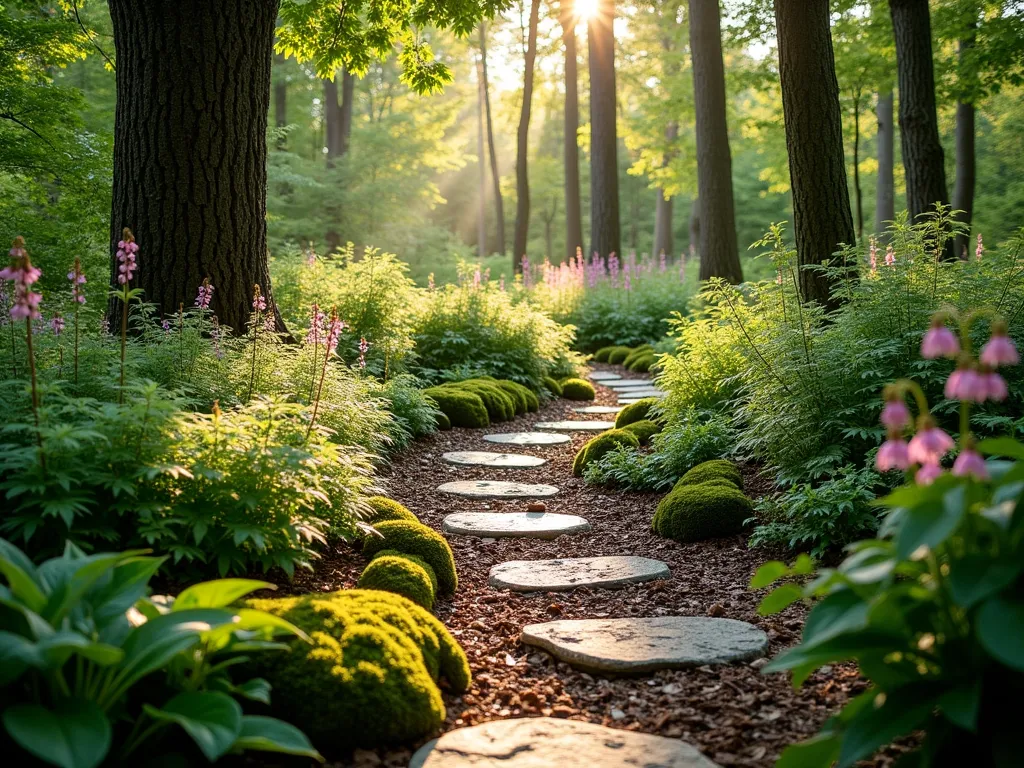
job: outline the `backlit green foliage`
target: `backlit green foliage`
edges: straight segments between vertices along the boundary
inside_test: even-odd
[[[424,390],[424,394],[431,399],[454,427],[479,428],[488,426],[490,422],[487,410],[483,401],[478,394],[462,389],[454,389],[450,387],[439,386]]]
[[[372,525],[391,520],[403,520],[415,522],[419,522],[417,517],[403,505],[392,499],[382,496],[371,496],[364,501],[371,511],[363,518],[366,522]]]
[[[543,380],[543,383],[548,392],[557,397],[561,397],[563,393],[561,384],[557,380],[550,376],[546,376]]]
[[[494,381],[478,378],[440,385],[439,389],[451,389],[470,392],[478,396],[484,404],[490,423],[496,423],[505,422],[513,419],[516,414],[516,406],[512,397],[507,393]]]
[[[633,433],[639,441],[641,446],[647,445],[653,436],[661,432],[662,428],[659,424],[653,421],[647,419],[630,423],[621,429]]]
[[[619,446],[625,446],[629,448],[638,448],[640,444],[636,435],[621,429],[611,429],[589,440],[580,450],[574,458],[573,467],[573,474],[578,477],[582,476],[589,465],[600,460],[605,454]]]
[[[357,584],[357,588],[382,590],[404,596],[429,611],[433,606],[435,597],[435,589],[427,572],[425,567],[406,557],[398,556],[378,556],[373,559],[362,572]]]
[[[619,346],[611,350],[608,355],[608,362],[611,364],[618,365],[622,364],[632,351],[631,347]]]
[[[439,595],[451,595],[457,590],[458,580],[453,554],[449,545],[443,536],[427,526],[417,522],[401,520],[384,521],[374,527],[380,536],[368,536],[364,541],[363,549],[366,554],[372,555],[382,550],[393,549],[403,553],[416,555],[424,559],[434,570],[437,576]]]
[[[648,419],[651,414],[651,409],[658,405],[658,398],[644,398],[634,403],[625,406],[617,415],[615,421],[615,427],[620,428],[635,422]]]
[[[606,346],[600,348],[592,354],[595,362],[600,362],[604,363],[608,362],[609,355],[617,346]]]

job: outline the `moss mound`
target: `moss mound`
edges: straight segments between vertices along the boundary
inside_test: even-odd
[[[525,387],[515,382],[508,380],[500,380],[495,383],[503,391],[512,399],[515,410],[515,415],[521,415],[527,412],[529,407],[529,400],[526,393],[531,391]]]
[[[404,596],[427,610],[433,607],[435,596],[435,589],[425,568],[410,558],[399,555],[393,556],[375,557],[366,567],[360,576],[357,586],[363,589],[375,589],[389,592]]]
[[[450,419],[443,411],[438,411],[435,420],[437,428],[442,431],[450,430],[452,426]]]
[[[561,396],[569,400],[582,401],[590,401],[594,400],[596,395],[595,390],[592,384],[584,380],[576,378],[570,378],[561,382],[563,392]]]
[[[581,448],[574,459],[573,466],[573,474],[578,477],[583,475],[587,465],[598,460],[610,451],[620,445],[638,448],[640,444],[636,435],[625,430],[613,429],[602,433],[589,441]]]
[[[682,542],[692,542],[738,534],[742,529],[744,521],[752,515],[752,503],[737,487],[724,484],[703,483],[690,485],[677,486],[660,502],[652,521],[652,528],[658,534]]]
[[[525,402],[526,412],[535,412],[539,411],[540,403],[536,394],[528,387],[517,382],[505,380],[498,383],[502,388],[511,395],[515,391]]]
[[[418,518],[409,510],[401,504],[394,500],[383,496],[374,496],[366,499],[366,503],[370,508],[371,512],[365,520],[372,525],[391,520],[404,520],[418,522]]]
[[[651,370],[657,363],[657,357],[652,351],[636,358],[627,366],[630,371],[643,373]]]
[[[549,376],[545,376],[543,379],[543,384],[551,394],[557,397],[561,397],[563,393],[561,384],[555,379]]]
[[[397,550],[381,550],[373,555],[373,560],[384,557],[400,557],[411,561],[421,566],[425,571],[430,581],[433,592],[436,595],[438,588],[438,583],[436,574],[433,568],[422,558],[418,556],[400,552]]]
[[[617,346],[607,346],[599,349],[593,354],[593,360],[597,362],[608,362],[608,358],[612,351],[618,348]]]
[[[448,419],[451,425],[456,427],[479,428],[489,426],[490,420],[483,400],[473,392],[463,389],[456,389],[442,385],[424,390],[424,394],[431,398]]]
[[[676,484],[676,487],[688,485],[695,485],[703,483],[709,480],[726,479],[739,489],[743,490],[743,478],[738,468],[733,462],[722,459],[715,459],[697,465],[684,474]]]
[[[644,420],[648,420],[651,408],[658,403],[657,398],[643,398],[632,404],[625,406],[617,415],[615,421],[616,428],[622,428],[630,424]]]
[[[648,354],[653,354],[653,347],[647,343],[634,348],[632,350],[625,358],[622,362],[622,366],[629,368],[635,360]]]
[[[364,543],[364,552],[371,555],[386,549],[393,549],[403,553],[419,556],[434,569],[438,580],[438,594],[447,595],[455,592],[458,582],[452,550],[442,535],[421,523],[402,520],[382,522],[375,527],[380,536],[367,537]]]
[[[620,346],[615,348],[609,353],[607,362],[614,364],[622,364],[625,359],[632,351],[632,349],[628,347]]]
[[[284,618],[306,631],[312,639],[312,646],[296,640],[289,653],[252,654],[253,672],[273,685],[272,713],[299,725],[322,752],[335,753],[354,747],[373,747],[414,741],[441,727],[446,713],[436,682],[442,675],[456,693],[467,690],[471,679],[466,654],[442,624],[428,612],[404,597],[376,590],[347,590],[333,593],[247,601],[249,606]]]
[[[652,436],[660,432],[662,428],[659,424],[653,421],[644,419],[646,420],[637,421],[627,425],[623,429],[635,435],[641,445],[647,445]]]
[[[512,397],[502,389],[498,382],[479,378],[442,385],[442,386],[466,390],[477,394],[484,403],[492,423],[512,420],[516,414],[516,405]]]

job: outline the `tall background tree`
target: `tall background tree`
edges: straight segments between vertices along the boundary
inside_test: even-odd
[[[591,139],[590,144],[591,166],[590,178],[591,194],[591,235],[590,250],[606,258],[612,253],[621,253],[617,143],[617,115],[614,30],[615,6],[614,0],[596,0],[596,10],[588,20],[588,39],[590,86]]]
[[[528,170],[530,124],[534,82],[534,71],[537,52],[537,29],[539,21],[540,0],[531,0],[524,54],[524,85],[517,136],[516,184],[517,198],[513,253],[513,270],[521,270],[521,258],[526,255],[530,213],[530,192]]]
[[[479,55],[477,63],[483,97],[486,122],[486,133],[489,152],[497,232],[496,237],[496,252],[505,254],[506,244],[505,231],[504,208],[500,182],[500,176],[494,135],[488,79],[487,58],[487,38],[485,24],[481,23],[479,27]]]
[[[885,233],[887,222],[893,221],[895,217],[894,150],[895,144],[894,99],[893,91],[889,89],[878,93],[876,107],[877,133],[877,162],[875,220],[874,231],[879,234]]]
[[[583,247],[578,138],[579,120],[577,48],[576,41],[576,22],[578,18],[573,0],[561,0],[559,14],[564,52],[563,154],[565,201],[565,255],[567,259],[575,256],[576,249]]]

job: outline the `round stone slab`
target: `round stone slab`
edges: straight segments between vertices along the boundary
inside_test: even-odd
[[[502,498],[531,498],[552,496],[558,493],[558,487],[542,484],[528,484],[515,482],[480,480],[478,481],[456,481],[443,484],[437,488],[438,491],[471,498],[483,499]]]
[[[614,406],[594,405],[580,408],[575,408],[574,411],[578,413],[606,415],[615,414],[622,410],[620,406]]]
[[[596,557],[525,561],[510,561],[493,566],[490,571],[489,583],[492,587],[520,592],[551,591],[567,591],[579,587],[617,588],[630,584],[670,577],[670,570],[665,563],[647,558],[627,556]]]
[[[768,645],[767,634],[749,623],[730,619],[701,617],[657,617],[555,621],[525,626],[521,636],[522,643],[545,649],[559,659],[585,671],[624,675],[648,673],[661,669],[684,669],[706,665],[748,661],[764,656]]]
[[[503,768],[550,768],[554,766],[592,766],[596,768],[719,768],[695,748],[678,739],[610,728],[592,723],[544,717],[499,720],[451,731],[423,746],[412,757],[408,768],[482,768],[499,765]]]
[[[530,512],[522,513],[463,512],[447,515],[441,527],[445,533],[493,538],[512,537],[544,539],[554,539],[561,535],[587,532],[591,530],[591,526],[584,518],[574,515]]]
[[[513,432],[483,435],[485,441],[496,443],[532,446],[551,445],[569,442],[571,438],[567,435],[538,432]]]
[[[588,421],[562,420],[564,421],[541,422],[534,425],[534,429],[541,429],[563,431],[605,431],[614,427],[614,422],[610,421]]]
[[[614,381],[622,379],[621,375],[612,372],[600,371],[596,371],[589,374],[588,378],[593,381],[597,382]]]
[[[541,466],[547,463],[547,459],[521,454],[513,454],[490,452],[464,451],[462,452],[447,452],[442,455],[442,459],[449,464],[468,466],[485,466],[499,468],[529,468]]]

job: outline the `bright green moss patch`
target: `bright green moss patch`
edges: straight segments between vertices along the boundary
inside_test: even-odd
[[[489,426],[490,422],[488,412],[482,399],[474,393],[464,389],[455,389],[443,386],[424,389],[424,394],[431,398],[448,419],[452,427],[480,428]]]
[[[613,346],[607,346],[599,349],[593,354],[593,360],[597,362],[608,362],[608,358],[612,351],[619,347]]]
[[[632,351],[632,349],[628,347],[620,346],[615,348],[609,353],[607,361],[612,364],[621,364]]]
[[[549,376],[545,376],[543,380],[544,385],[550,393],[557,397],[562,397],[562,386],[557,380]]]
[[[515,415],[521,415],[527,412],[528,408],[528,401],[525,393],[530,390],[514,382],[506,380],[500,380],[495,383],[501,389],[512,399],[515,409]]]
[[[658,434],[661,430],[661,426],[652,420],[646,420],[637,421],[627,425],[623,429],[635,435],[641,445],[647,445],[653,435]]]
[[[440,386],[444,389],[451,389],[471,392],[477,395],[484,403],[490,422],[497,423],[512,420],[515,416],[515,404],[510,396],[495,382],[482,379],[472,379],[467,381],[448,383]]]
[[[630,352],[622,361],[622,365],[628,368],[631,366],[634,361],[648,354],[653,354],[653,348],[649,343],[633,348]]]
[[[657,363],[657,356],[653,353],[649,352],[634,358],[627,366],[630,371],[642,373],[650,371]]]
[[[443,411],[438,411],[435,420],[438,430],[445,431],[450,430],[452,426],[450,419]]]
[[[455,593],[458,582],[453,554],[449,545],[443,536],[427,526],[414,522],[400,520],[383,522],[375,527],[380,536],[367,536],[364,543],[364,552],[371,555],[385,549],[393,549],[403,553],[416,555],[422,558],[433,568],[437,576],[439,594],[446,595]]]
[[[581,401],[591,401],[595,399],[596,393],[593,385],[584,380],[576,378],[570,378],[561,382],[562,390],[562,397],[570,400]]]
[[[635,403],[628,405],[621,410],[616,417],[615,424],[616,428],[622,428],[630,424],[640,421],[648,419],[651,408],[659,402],[656,398],[643,398]]]
[[[365,499],[372,512],[365,520],[372,525],[390,520],[404,520],[418,522],[417,517],[409,510],[401,504],[394,500],[383,496],[375,496]]]
[[[745,520],[752,516],[752,502],[734,485],[711,483],[676,486],[660,503],[652,521],[653,530],[663,536],[682,542],[692,542],[733,535],[741,531]]]
[[[433,592],[436,595],[438,588],[438,583],[435,571],[424,559],[419,556],[400,552],[397,550],[380,550],[373,555],[374,560],[383,557],[401,557],[409,560],[423,567],[430,581]]]
[[[401,595],[428,610],[432,609],[435,598],[435,589],[425,568],[410,558],[400,555],[376,557],[366,566],[359,579],[357,586],[363,589],[377,589]]]
[[[731,482],[739,489],[743,490],[743,478],[738,468],[733,462],[722,459],[715,459],[698,464],[683,475],[676,484],[676,487],[686,485],[694,485],[715,479],[725,479]]]
[[[582,476],[587,466],[591,463],[598,460],[607,453],[620,445],[638,448],[640,444],[636,435],[621,429],[613,429],[602,433],[589,441],[581,448],[574,459],[573,466],[573,474],[578,477]]]

